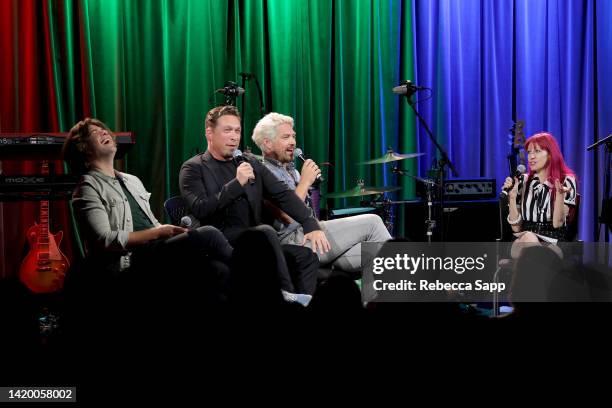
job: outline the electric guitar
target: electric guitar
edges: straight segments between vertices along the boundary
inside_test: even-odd
[[[19,273],[19,277],[22,283],[34,293],[49,293],[57,291],[63,287],[64,280],[69,264],[67,257],[62,253],[59,247],[63,236],[63,231],[53,234],[49,232],[49,201],[41,201],[39,213],[39,222],[30,227],[27,232],[27,238],[29,243],[30,249],[21,265]],[[42,166],[43,175],[49,175],[49,166],[48,161],[43,161]]]

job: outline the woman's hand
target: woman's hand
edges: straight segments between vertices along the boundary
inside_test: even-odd
[[[503,186],[502,187],[503,190],[509,189],[508,194],[509,199],[513,200],[517,200],[516,199],[518,192],[518,180],[516,177],[513,179],[509,177],[507,177],[504,182]]]
[[[564,196],[566,194],[571,190],[569,187],[567,187],[560,183],[560,182],[557,178],[555,181],[555,189],[558,196],[560,194]]]
[[[553,211],[553,228],[559,228],[564,225],[567,215],[569,211],[569,207],[564,204],[564,197],[571,189],[567,187],[560,183],[561,182],[556,178],[555,183],[556,199],[555,199]]]

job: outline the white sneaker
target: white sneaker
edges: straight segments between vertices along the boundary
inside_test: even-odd
[[[299,294],[288,292],[284,290],[281,290],[283,297],[287,302],[298,303],[304,306],[305,308],[309,304],[312,298],[312,296],[307,294]]]

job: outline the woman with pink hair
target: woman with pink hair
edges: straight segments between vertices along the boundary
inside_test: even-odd
[[[525,141],[525,149],[528,154],[529,172],[514,180],[509,177],[505,180],[503,188],[511,188],[508,194],[509,200],[509,214],[506,221],[511,225],[517,239],[515,243],[554,243],[567,240],[567,219],[571,207],[576,205],[577,186],[575,174],[566,164],[557,143],[551,133],[542,132],[533,135]]]

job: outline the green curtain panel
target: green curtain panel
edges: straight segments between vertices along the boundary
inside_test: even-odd
[[[162,0],[122,1],[94,0],[83,3],[83,14],[89,28],[90,76],[92,80],[92,102],[94,114],[117,130],[133,131],[136,135],[136,146],[127,159],[127,171],[138,175],[153,194],[153,203],[157,213],[163,215],[162,204],[164,199],[178,192],[178,172],[183,161],[196,151],[205,148],[203,133],[203,116],[209,108],[209,93],[224,81],[227,69],[228,7],[224,1],[166,1]]]

